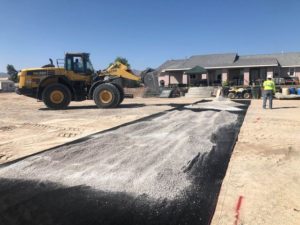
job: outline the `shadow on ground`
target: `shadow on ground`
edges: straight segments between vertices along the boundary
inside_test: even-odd
[[[82,106],[69,106],[65,109],[61,109],[64,110],[70,110],[87,109],[95,109],[99,108],[95,105],[86,105]],[[121,105],[117,107],[120,108],[137,108],[147,106],[144,104],[121,104]],[[45,111],[50,110],[51,110],[53,109],[45,108],[40,108],[39,110]]]
[[[87,186],[77,186],[69,187],[56,183],[48,183],[25,180],[18,180],[0,179],[0,224],[7,225],[94,225],[98,224],[105,225],[155,225],[181,224],[194,225],[205,225],[210,224],[215,208],[223,178],[224,178],[234,144],[245,114],[245,112],[239,112],[239,126],[224,127],[212,135],[211,139],[214,144],[213,148],[209,153],[199,154],[194,158],[184,170],[192,181],[192,185],[182,193],[182,195],[172,201],[164,199],[152,199],[145,195],[133,196],[126,193],[111,193],[93,189]]]
[[[150,104],[136,103],[123,103],[125,104],[121,104],[115,109],[117,109],[138,108],[148,106],[169,106],[173,108],[179,108],[189,104],[183,103],[168,103]],[[99,108],[95,105],[85,105],[81,106],[69,106],[65,109],[60,109],[63,110],[68,110],[91,109],[95,109]],[[46,107],[45,108],[41,108],[38,110],[44,111],[53,110]],[[212,100],[210,100],[201,100],[197,102],[208,102]],[[112,108],[107,108],[110,109],[114,109]],[[103,109],[105,109],[104,107]]]
[[[286,109],[295,108],[299,108],[295,106],[291,106],[289,107],[273,107],[272,110],[273,110],[276,109],[274,110],[279,109]]]

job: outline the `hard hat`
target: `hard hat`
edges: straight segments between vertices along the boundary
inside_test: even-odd
[[[272,79],[274,77],[270,74],[267,75],[268,80],[269,78]]]

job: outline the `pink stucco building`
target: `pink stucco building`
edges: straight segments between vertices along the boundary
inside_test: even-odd
[[[300,79],[300,53],[287,53],[269,54],[240,56],[235,53],[230,53],[228,54],[221,54],[201,55],[193,56],[187,59],[177,60],[168,60],[158,68],[159,74],[159,81],[160,85],[192,85],[196,86],[219,85],[225,81],[232,85],[248,85],[254,83],[258,83],[265,79],[268,74],[272,75],[275,78],[291,78],[297,81]],[[207,74],[195,74],[187,75],[185,72],[196,66],[201,66],[207,70]]]

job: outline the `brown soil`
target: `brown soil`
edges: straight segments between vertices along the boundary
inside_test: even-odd
[[[153,98],[143,98],[125,99],[121,106],[115,109],[98,109],[95,105],[93,101],[76,102],[72,102],[67,110],[59,110],[55,111],[47,109],[42,102],[38,102],[34,99],[18,95],[14,93],[0,93],[0,163],[2,163],[22,157],[86,136],[90,134],[104,130],[160,112],[171,109],[181,104],[190,104],[200,99],[188,98],[165,99]]]
[[[274,101],[274,110],[262,110],[262,100],[252,100],[246,116],[225,177],[223,183],[212,225],[231,224],[244,224],[255,225],[259,224],[263,225],[278,224],[293,225],[300,224],[300,174],[299,170],[300,160],[300,101],[294,100],[286,100]]]

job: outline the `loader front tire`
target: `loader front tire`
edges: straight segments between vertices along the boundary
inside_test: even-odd
[[[114,85],[109,83],[103,83],[105,84],[100,84],[99,86],[95,88],[93,95],[93,99],[98,108],[113,108],[117,106],[120,101],[120,92],[118,88]]]
[[[69,104],[71,100],[71,93],[69,89],[69,88],[62,84],[56,83],[57,84],[52,84],[46,87],[43,92],[42,95],[42,99],[44,103],[48,108],[56,110],[61,109],[66,109]]]

